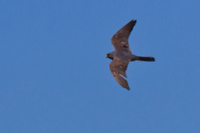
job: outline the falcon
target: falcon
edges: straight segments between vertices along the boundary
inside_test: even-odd
[[[115,79],[120,85],[128,90],[130,90],[127,80],[124,78],[127,78],[126,72],[128,65],[130,61],[155,61],[155,58],[150,56],[146,57],[142,56],[137,56],[133,54],[132,53],[130,49],[128,39],[131,32],[133,28],[136,23],[136,20],[132,20],[124,26],[118,31],[114,34],[110,41],[114,47],[114,51],[107,54],[106,57],[112,60],[110,64],[109,65],[110,70]]]

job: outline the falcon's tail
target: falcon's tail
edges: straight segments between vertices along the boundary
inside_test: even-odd
[[[155,58],[153,57],[146,57],[136,56],[132,61],[136,60],[137,62],[137,60],[142,61],[155,61]]]

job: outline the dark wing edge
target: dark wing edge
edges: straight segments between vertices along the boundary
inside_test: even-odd
[[[126,72],[129,62],[130,61],[123,61],[119,59],[114,59],[109,65],[110,70],[115,79],[120,85],[128,90],[130,90],[130,88],[129,88],[127,80],[126,80],[123,78],[128,76],[126,76]]]
[[[121,48],[125,48],[129,50],[130,51],[128,40],[130,34],[133,28],[137,21],[136,20],[132,20],[124,26],[114,34],[110,41],[113,45],[115,49],[115,50]]]
[[[117,75],[117,73],[115,77],[113,73],[113,75],[115,79],[120,85],[128,90],[130,90],[130,88],[129,88],[127,80],[125,80],[121,75]]]

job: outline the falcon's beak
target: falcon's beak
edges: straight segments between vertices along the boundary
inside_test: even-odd
[[[108,55],[108,53],[106,56],[107,59]]]

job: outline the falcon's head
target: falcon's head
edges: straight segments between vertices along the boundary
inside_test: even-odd
[[[114,59],[114,52],[112,52],[107,54],[106,53],[106,58],[108,58],[112,60]]]

